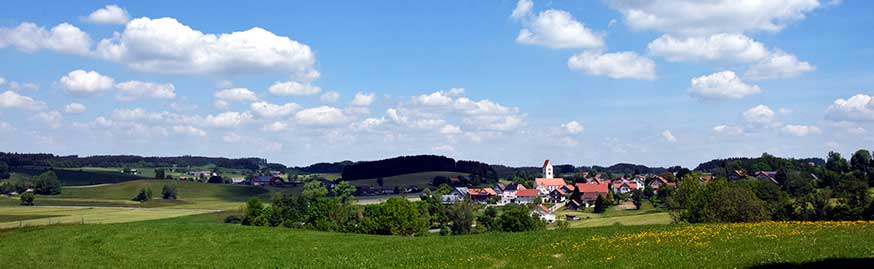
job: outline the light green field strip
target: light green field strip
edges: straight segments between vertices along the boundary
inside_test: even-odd
[[[616,224],[616,223],[627,226],[640,225],[663,224],[670,224],[672,221],[670,214],[666,212],[662,212],[660,213],[622,216],[586,219],[569,222],[571,228],[580,228],[593,227],[608,226]]]
[[[14,228],[22,226],[33,226],[55,224],[93,224],[120,223],[160,219],[215,212],[215,210],[193,209],[142,208],[106,207],[0,207],[0,215],[62,215],[59,217],[55,217],[0,223],[0,229],[10,228]]]

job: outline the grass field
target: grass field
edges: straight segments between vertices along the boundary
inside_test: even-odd
[[[832,258],[857,259],[862,262],[874,256],[874,223],[860,222],[778,223],[636,226],[541,231],[510,234],[499,233],[449,237],[429,236],[413,238],[317,232],[277,228],[250,227],[215,223],[216,216],[205,215],[122,224],[57,226],[0,231],[0,258],[6,267],[17,268],[72,267],[294,267],[323,268],[447,267],[456,268],[493,267],[528,268],[735,268],[784,263],[803,263]]]
[[[150,209],[136,208],[123,208],[113,207],[109,208],[89,207],[0,207],[0,216],[8,216],[0,219],[0,229],[52,224],[85,224],[118,223],[130,222],[177,217],[182,216],[215,212],[211,210],[179,209],[155,208]],[[16,216],[20,216],[19,219],[12,219]]]
[[[68,186],[91,185],[97,184],[116,183],[142,179],[146,177],[138,175],[123,174],[115,170],[91,169],[85,168],[81,169],[55,169],[54,171],[63,185]],[[12,168],[12,173],[17,173],[29,176],[35,176],[47,171],[45,168],[35,167],[16,167]]]
[[[672,223],[672,218],[668,213],[656,208],[648,201],[644,201],[641,205],[641,209],[622,210],[615,206],[608,208],[606,212],[598,214],[594,213],[592,208],[588,208],[582,211],[572,211],[566,210],[555,212],[556,217],[560,220],[564,219],[567,214],[578,216],[582,220],[569,221],[570,228],[577,228],[596,227],[614,225],[644,225],[667,224]]]
[[[441,176],[447,177],[468,176],[470,174],[465,173],[442,171],[434,171],[430,172],[424,172],[407,174],[388,177],[383,178],[383,187],[408,186],[415,185],[421,188],[426,187],[431,183],[434,177]],[[377,179],[363,179],[361,180],[353,180],[349,182],[356,186],[379,186],[377,183]]]

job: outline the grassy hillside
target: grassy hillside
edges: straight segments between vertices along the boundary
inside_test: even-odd
[[[428,186],[432,182],[433,178],[439,176],[450,177],[464,176],[466,177],[470,175],[466,173],[443,171],[433,171],[431,172],[424,172],[407,174],[388,177],[383,178],[383,187],[408,186],[415,185],[421,188]],[[350,181],[349,182],[357,186],[379,186],[377,183],[377,179],[366,179]]]
[[[118,206],[131,206],[131,199],[142,189],[146,187],[150,188],[156,198],[142,205],[146,207],[163,207],[170,206],[179,208],[235,209],[251,197],[257,196],[263,199],[269,199],[272,191],[294,191],[290,189],[270,189],[252,186],[219,184],[209,184],[186,181],[166,180],[136,180],[119,183],[89,186],[77,186],[63,187],[61,195],[45,196],[38,196],[36,205],[42,205],[39,201],[54,200],[66,201],[70,205],[88,205],[87,202],[102,203],[110,202],[120,204]],[[178,201],[165,201],[160,199],[162,187],[166,184],[176,184]]]
[[[449,237],[431,236],[412,238],[316,232],[277,228],[248,227],[236,225],[215,224],[206,215],[124,224],[59,226],[0,231],[0,259],[9,268],[37,268],[62,266],[115,267],[294,267],[321,268],[447,267],[576,268],[604,267],[633,268],[736,268],[770,264],[810,262],[830,258],[855,258],[857,262],[874,256],[874,224],[866,222],[776,223],[653,226],[612,227],[545,231],[510,234],[499,233]]]
[[[64,186],[75,186],[101,184],[125,182],[128,181],[142,179],[146,177],[138,175],[123,174],[115,170],[99,170],[83,168],[84,169],[55,169],[54,171]],[[11,172],[32,176],[38,175],[46,171],[48,169],[36,167],[14,167]]]

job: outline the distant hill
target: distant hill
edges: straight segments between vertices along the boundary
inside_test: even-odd
[[[82,171],[62,169],[53,169],[58,178],[64,186],[75,186],[114,183],[118,183],[142,179],[146,178],[138,175],[124,174],[119,172],[103,171]],[[10,172],[18,173],[30,176],[35,176],[47,171],[47,168],[35,167],[13,167]]]
[[[466,173],[478,177],[497,180],[497,173],[490,166],[484,163],[473,161],[458,161],[444,156],[428,155],[419,155],[415,156],[405,156],[375,161],[363,161],[344,166],[342,173],[343,180],[355,180],[376,178],[423,172],[438,171],[444,171]]]
[[[773,171],[783,169],[799,170],[812,164],[815,166],[825,166],[825,160],[820,158],[806,158],[800,159],[776,157],[765,152],[762,156],[755,158],[735,158],[717,159],[699,164],[695,169],[697,171],[709,172],[721,175],[727,171],[738,170],[743,170],[749,173],[757,171]]]
[[[146,157],[130,155],[103,155],[83,157],[79,157],[78,155],[60,156],[44,153],[10,153],[0,152],[0,161],[7,163],[10,166],[38,166],[67,168],[90,167],[167,167],[175,165],[180,166],[201,166],[216,165],[214,166],[236,169],[256,170],[268,166],[266,159],[256,158],[244,158],[234,159],[218,157],[185,156],[169,157]]]
[[[318,163],[303,167],[296,167],[290,168],[290,170],[302,173],[342,173],[344,167],[353,164],[353,162],[346,160],[346,161],[330,163]]]

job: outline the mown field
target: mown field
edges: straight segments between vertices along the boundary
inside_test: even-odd
[[[426,187],[431,183],[434,177],[441,176],[447,177],[468,176],[470,175],[466,173],[443,171],[434,171],[430,172],[424,172],[407,174],[388,177],[383,178],[383,187],[407,186],[414,185],[421,188]],[[376,179],[371,179],[353,180],[349,182],[356,186],[379,186]]]
[[[562,210],[555,212],[557,219],[564,220],[566,215],[573,215],[581,219],[579,220],[569,221],[569,227],[574,228],[581,228],[607,226],[616,224],[628,226],[635,225],[644,225],[667,224],[673,223],[670,215],[662,209],[655,208],[649,201],[643,201],[640,209],[622,210],[615,206],[609,207],[605,213],[594,213],[592,208],[587,208],[581,211]]]
[[[0,207],[0,229],[15,228],[29,226],[60,224],[87,224],[120,223],[169,218],[215,212],[214,210],[192,209],[146,208],[92,207]]]
[[[215,223],[218,217],[208,214],[170,219],[119,224],[54,226],[0,231],[0,258],[6,267],[17,268],[72,267],[292,267],[327,268],[443,267],[458,268],[490,267],[531,268],[738,268],[764,265],[808,263],[833,258],[848,259],[853,262],[870,262],[874,254],[874,222],[769,222],[746,224],[673,225],[649,226],[614,226],[594,228],[542,231],[510,234],[496,233],[462,236],[429,236],[412,238],[316,232],[278,228],[250,227]]]

